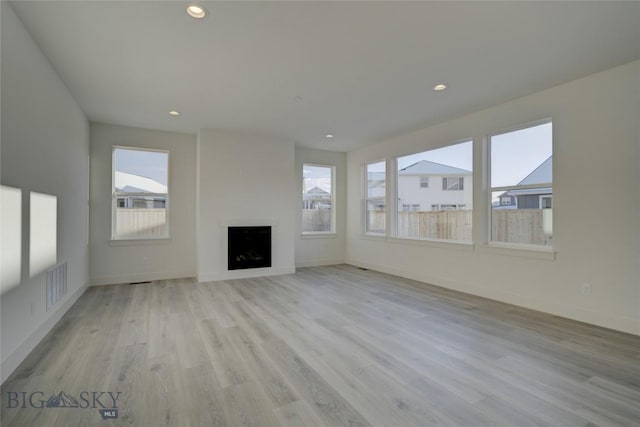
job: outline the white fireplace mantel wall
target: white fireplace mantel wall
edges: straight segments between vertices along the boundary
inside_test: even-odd
[[[294,237],[296,205],[295,166],[295,149],[293,141],[287,141],[251,134],[204,129],[198,133],[197,152],[197,214],[196,223],[197,277],[199,281],[221,280],[291,273],[295,272]],[[272,225],[272,268],[267,268],[229,271],[227,266],[227,227],[247,225]]]

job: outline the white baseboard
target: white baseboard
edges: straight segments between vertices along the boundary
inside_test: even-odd
[[[343,264],[345,263],[344,259],[318,259],[314,260],[304,260],[296,261],[296,268],[313,267],[319,266],[336,265]]]
[[[183,278],[190,278],[196,276],[195,272],[158,272],[156,273],[147,273],[131,275],[113,276],[90,278],[91,286],[96,286],[118,284],[137,282]]]
[[[527,308],[570,319],[640,336],[640,324],[636,319],[613,315],[596,311],[589,310],[579,307],[566,305],[531,297],[492,289],[471,284],[466,284],[452,281],[447,279],[430,276],[428,274],[405,271],[391,267],[366,262],[349,258],[344,261],[351,265],[398,276],[478,296]]]
[[[56,308],[50,316],[28,336],[24,340],[1,364],[0,369],[0,383],[3,383],[25,359],[29,354],[53,328],[62,317],[80,297],[88,287],[88,283],[85,283]]]
[[[248,269],[219,272],[210,272],[197,275],[197,282],[205,282],[225,280],[240,279],[271,276],[290,274],[295,274],[295,267],[282,267],[280,268],[264,268]]]

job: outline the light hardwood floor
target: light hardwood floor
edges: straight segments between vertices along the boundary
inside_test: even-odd
[[[544,426],[640,426],[640,337],[596,327],[388,275],[344,265],[299,269],[295,275],[205,283],[183,279],[133,285],[91,287],[2,386],[2,426],[281,426]],[[10,408],[9,393],[32,393],[40,390],[45,398],[63,391],[79,401],[82,390],[122,392],[117,401],[118,419],[103,421],[96,408],[66,408]]]

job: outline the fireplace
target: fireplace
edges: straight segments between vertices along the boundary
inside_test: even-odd
[[[271,226],[230,226],[228,229],[228,270],[234,270],[271,267]]]

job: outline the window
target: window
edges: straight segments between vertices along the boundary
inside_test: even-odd
[[[144,239],[165,238],[169,237],[168,222],[168,175],[169,155],[167,151],[114,147],[113,152],[112,183],[112,239],[116,240],[125,239]]]
[[[304,164],[303,169],[302,204],[302,233],[335,233],[335,211],[334,207],[335,203],[335,167],[331,166]]]
[[[397,158],[396,196],[398,201],[398,211],[396,215],[396,236],[404,238],[449,240],[458,241],[472,241],[472,175],[473,157],[472,140],[445,147]],[[404,205],[411,206],[411,212],[405,212]],[[437,185],[428,186],[430,180]],[[442,180],[442,188],[437,184]]]
[[[551,209],[552,207],[552,196],[550,195],[546,196],[540,196],[540,201],[539,206],[540,204],[540,209]]]
[[[365,228],[365,232],[370,233],[384,234],[386,231],[386,161],[373,162],[366,165],[366,173]]]
[[[504,206],[509,206],[512,204],[511,197],[509,196],[503,196],[505,197],[501,197],[500,202],[501,205]]]
[[[462,191],[464,188],[464,177],[443,177],[442,181],[443,183],[443,190],[448,191]]]
[[[548,122],[492,136],[490,140],[490,160],[491,214],[491,241],[495,242],[519,244],[551,246],[552,240],[552,122]],[[502,208],[504,199],[509,199],[511,207],[506,209]]]

